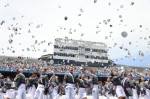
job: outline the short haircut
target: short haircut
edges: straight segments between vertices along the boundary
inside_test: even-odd
[[[39,73],[36,72],[31,73],[37,75]]]
[[[73,69],[73,66],[70,66],[69,69],[72,67]]]
[[[124,77],[128,77],[126,76],[128,75],[125,71],[124,76]]]
[[[47,71],[47,69],[46,68],[42,68],[45,70],[43,71]]]

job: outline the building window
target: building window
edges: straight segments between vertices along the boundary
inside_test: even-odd
[[[58,56],[56,55],[60,56],[71,57],[75,57],[77,55],[73,54],[62,53],[58,53],[54,52],[54,56]]]
[[[78,50],[78,47],[74,47],[66,46],[65,49],[74,50]]]
[[[85,58],[89,58],[89,56],[87,55],[85,55]]]
[[[85,51],[90,51],[90,48],[85,48]]]
[[[92,52],[99,52],[99,50],[97,49],[92,49]]]
[[[54,45],[54,48],[61,48],[57,45]]]

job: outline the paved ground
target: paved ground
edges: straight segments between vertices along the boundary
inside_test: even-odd
[[[57,99],[66,99],[66,96],[64,94],[63,96],[61,96]],[[99,96],[99,99],[107,99],[107,98],[103,96]],[[87,96],[87,99],[93,99],[93,97],[91,96]],[[29,99],[32,99],[28,97],[30,96],[29,95],[27,93],[26,98]],[[76,94],[75,99],[79,99],[78,94],[77,96]],[[116,97],[112,97],[109,99],[118,99]],[[3,96],[6,98],[6,95]]]
[[[102,96],[100,96],[99,99],[108,99],[106,97]],[[93,97],[92,96],[88,96],[87,99],[93,99]],[[63,95],[63,96],[58,99],[65,99],[65,95]],[[116,97],[112,97],[109,99],[118,99]],[[77,95],[76,95],[75,99],[79,99]]]

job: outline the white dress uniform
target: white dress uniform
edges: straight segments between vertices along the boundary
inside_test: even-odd
[[[75,74],[68,72],[70,73],[66,73],[64,77],[64,83],[63,81],[64,85],[66,85],[65,91],[66,95],[66,99],[75,99],[75,89],[74,91],[75,87],[74,85],[76,81],[75,76]]]
[[[1,87],[0,90],[0,99],[4,99],[4,97]]]
[[[150,81],[148,81],[148,90],[147,93],[149,94],[148,98],[149,96],[150,98]]]
[[[114,96],[112,95],[114,90],[113,91],[113,86],[112,82],[107,82],[109,83],[104,86],[105,94],[107,98],[105,99],[110,99]]]
[[[116,93],[117,97],[126,97],[123,87],[121,85],[117,85],[116,88]]]
[[[59,82],[57,81],[58,77],[56,76],[52,76],[49,81],[49,99],[58,99],[58,88]]]
[[[133,99],[138,99],[137,89],[132,89],[133,91]]]
[[[4,82],[2,78],[0,78],[0,99],[4,99],[3,93],[2,90],[3,85],[4,87]]]
[[[47,95],[44,94],[45,87],[47,87],[48,81],[48,77],[46,73],[42,74],[41,75],[38,82],[38,86],[35,92],[34,99],[48,99]]]
[[[32,85],[31,94],[31,99],[34,99],[34,97],[36,89],[35,85]]]
[[[146,89],[146,97],[145,95],[146,99],[150,99],[150,96],[149,89]]]
[[[112,82],[115,87],[116,91],[115,90],[117,97],[126,97],[123,87],[121,85],[121,76],[113,76],[112,78]]]
[[[79,99],[85,99],[83,98],[87,97],[85,88],[81,88],[80,86],[79,91],[78,96],[79,94]]]
[[[98,78],[95,74],[91,74],[90,79],[91,79],[91,83],[93,86],[92,93],[93,99],[99,99],[99,91]]]
[[[5,85],[6,85],[7,90],[6,93],[6,97],[10,99],[15,99],[16,95],[15,87],[15,83],[13,82],[9,79],[8,79]]]
[[[138,99],[137,89],[136,84],[136,83],[135,79],[131,79],[130,83],[132,88],[133,96],[132,95],[131,99]]]
[[[140,82],[140,92],[141,90],[140,95],[140,99],[150,99],[148,86],[144,81],[142,82]]]
[[[79,99],[83,99],[83,98],[87,97],[86,88],[87,86],[88,88],[88,81],[84,79],[77,79],[77,81],[79,85],[79,89],[78,96],[79,94]]]
[[[27,85],[29,88],[27,94],[28,92],[28,97],[31,99],[33,99],[35,94],[36,89],[35,85],[36,87],[38,83],[38,78],[36,77],[30,77],[28,80],[28,85]]]
[[[132,81],[130,78],[126,77],[124,77],[124,78],[121,83],[122,83],[123,89],[124,87],[125,93],[127,98],[133,98],[133,90],[131,89],[135,86],[131,83]]]
[[[32,86],[30,80],[32,77],[29,77],[26,82],[27,83],[26,88],[27,86],[27,96],[26,97],[30,99],[31,98],[31,94]]]
[[[16,78],[16,83],[17,89],[18,87],[16,99],[26,99],[26,89],[25,80],[25,76],[21,73],[20,73],[16,75],[17,80]]]

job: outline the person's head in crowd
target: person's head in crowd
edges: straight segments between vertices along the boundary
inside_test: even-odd
[[[129,74],[125,72],[124,75],[124,77],[127,77],[128,75]]]
[[[139,84],[139,79],[136,79],[136,83]]]
[[[8,75],[6,79],[8,80],[6,81],[8,81],[12,80],[11,79],[10,75],[9,77]]]
[[[0,72],[0,78],[4,77],[3,76]]]
[[[99,81],[99,84],[102,85],[103,84],[102,81]]]
[[[148,78],[148,84],[150,84],[150,80]]]
[[[85,77],[85,75],[83,73],[81,76],[81,79],[84,79]]]
[[[133,79],[133,77],[131,73],[129,73],[128,76],[128,78]]]
[[[91,70],[92,75],[93,74],[97,73],[96,72],[96,71],[93,67]]]
[[[46,68],[42,68],[42,73],[46,73],[47,69]]]
[[[94,68],[90,68],[90,73],[92,73],[92,69]]]
[[[17,70],[18,73],[23,73],[23,69],[20,68],[18,69]]]
[[[112,80],[109,78],[107,78],[107,82],[110,82]]]
[[[70,66],[69,68],[69,72],[72,73],[73,73],[73,66]]]
[[[36,77],[38,73],[37,72],[33,72],[32,75],[32,77]]]
[[[149,84],[149,81],[147,80],[144,82],[147,84]]]
[[[88,79],[88,76],[85,76],[85,79]]]
[[[116,72],[113,73],[114,76],[118,76],[118,73]]]
[[[106,82],[105,80],[105,85],[108,84],[107,80]]]
[[[145,81],[144,80],[144,77],[141,77],[141,82]]]
[[[51,77],[55,75],[53,71],[48,75]]]

